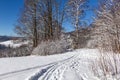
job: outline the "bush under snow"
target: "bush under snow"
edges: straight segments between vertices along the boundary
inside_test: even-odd
[[[94,62],[93,66],[92,67],[93,72],[95,76],[99,78],[101,80],[120,80],[120,73],[119,75],[120,71],[120,66],[119,68],[120,64],[120,55],[119,54],[115,54],[115,53],[110,52],[108,53],[101,53],[100,58]]]
[[[41,42],[41,44],[39,44],[37,48],[34,49],[32,53],[36,55],[50,55],[60,53],[66,52],[68,49],[69,47],[70,49],[71,41],[70,40],[65,38],[65,36],[62,36],[60,40],[51,41]]]

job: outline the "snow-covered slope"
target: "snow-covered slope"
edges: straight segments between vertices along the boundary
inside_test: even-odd
[[[15,43],[14,40],[10,40],[6,41],[0,42],[0,44],[5,46],[8,47],[16,48],[21,46],[24,45],[28,44],[28,41],[21,42]]]
[[[98,58],[98,51],[95,49],[79,49],[81,50],[77,50],[70,52],[68,52],[63,54],[47,56],[40,56],[42,57],[34,56],[25,57],[11,58],[1,58],[0,61],[0,80],[98,80],[93,74],[91,71],[90,66],[90,65],[92,62],[94,60]]]

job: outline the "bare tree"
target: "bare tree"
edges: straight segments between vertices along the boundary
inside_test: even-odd
[[[44,30],[43,28],[45,35],[44,33],[45,40],[47,40],[51,39],[51,40],[55,39],[59,37],[62,29],[62,24],[65,18],[64,19],[65,11],[65,1],[63,4],[63,0],[57,1],[59,0],[43,0],[45,1],[41,1],[40,6],[41,4],[41,13],[39,13],[43,15],[41,16],[44,23]]]
[[[18,19],[18,23],[15,28],[16,32],[21,35],[26,37],[30,40],[32,40],[33,46],[33,47],[37,47],[38,44],[43,41],[54,40],[59,39],[59,38],[61,34],[62,29],[62,25],[64,21],[65,11],[66,4],[64,4],[68,1],[59,0],[61,1],[55,0],[25,0],[25,3],[23,11],[21,14],[20,18]]]
[[[18,23],[15,28],[15,29],[17,33],[30,39],[32,39],[33,47],[36,47],[38,43],[38,33],[37,29],[38,31],[37,20],[37,15],[38,17],[37,12],[37,8],[38,0],[25,0],[24,9],[19,19],[18,18]]]
[[[61,34],[62,29],[63,31],[63,26],[62,26],[65,20],[66,20],[66,16],[67,4],[68,0],[64,1],[65,0],[55,0],[54,3],[53,7],[54,5],[53,12],[53,25],[55,28],[54,37],[55,39],[59,39]]]
[[[72,23],[74,26],[76,33],[76,35],[75,40],[76,38],[75,43],[75,48],[78,48],[79,42],[79,30],[81,26],[80,25],[82,21],[81,18],[84,16],[85,8],[87,0],[69,0],[68,5],[68,11],[67,9],[68,14],[71,18]]]
[[[97,75],[99,78],[100,76],[102,80],[107,80],[109,79],[114,80],[118,80],[120,79],[119,75],[120,71],[119,65],[120,65],[119,63],[120,59],[120,55],[116,53],[120,53],[120,39],[119,41],[120,35],[120,22],[119,24],[120,20],[120,0],[101,0],[100,7],[99,11],[98,9],[97,12],[97,17],[94,22],[94,26],[95,26],[93,30],[93,34],[94,44],[97,44],[97,47],[101,48],[100,49],[101,54],[100,57],[99,62],[97,62],[99,64],[96,64],[96,61],[95,62],[94,68],[97,68],[94,71],[96,76]],[[100,72],[101,70],[101,74]]]
[[[105,4],[105,1],[103,5],[102,3],[102,6],[98,12],[97,10],[97,19],[95,19],[94,26],[95,24],[94,32],[93,30],[94,35],[94,39],[98,46],[105,49],[106,50],[111,50],[116,52],[120,52],[120,44],[119,40],[120,34],[119,36],[120,32],[120,22],[119,24],[120,18],[120,11],[119,13],[120,9],[120,5],[119,7],[120,3],[119,0],[115,0],[113,1],[109,0],[105,0],[106,2]]]

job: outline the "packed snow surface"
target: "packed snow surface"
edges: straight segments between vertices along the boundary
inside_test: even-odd
[[[48,56],[32,56],[24,57],[6,58],[1,58],[0,61],[0,80],[99,80],[98,78],[94,76],[92,71],[91,70],[91,65],[92,61],[98,59],[98,50],[94,49],[79,49],[74,51],[63,53],[65,54],[60,54]]]

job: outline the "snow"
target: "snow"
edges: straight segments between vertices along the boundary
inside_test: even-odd
[[[22,57],[8,58],[1,58],[0,61],[0,80],[101,80],[94,76],[90,68],[90,65],[92,61],[98,59],[98,50],[96,49],[79,49],[74,51],[63,53],[65,54],[60,54],[48,56],[34,56],[34,55],[26,57]]]
[[[0,42],[0,44],[6,46],[7,47],[11,47],[16,48],[21,46],[25,44],[28,44],[28,41],[15,43],[14,40],[7,40],[9,41]]]

